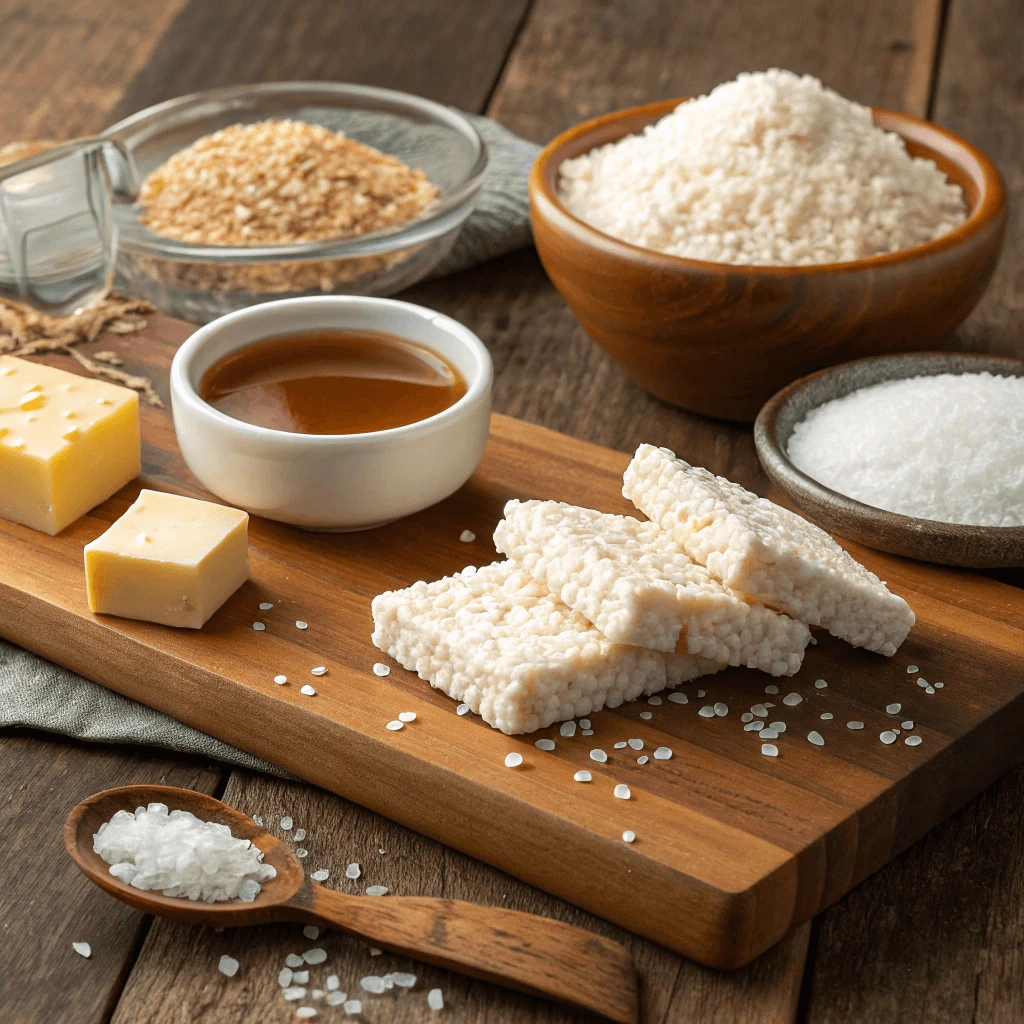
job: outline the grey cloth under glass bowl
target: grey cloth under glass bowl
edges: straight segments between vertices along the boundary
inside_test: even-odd
[[[314,243],[251,247],[200,246],[158,236],[141,225],[139,205],[119,205],[114,212],[120,236],[117,270],[118,286],[128,294],[153,301],[162,311],[196,322],[208,322],[219,315],[260,302],[301,295],[328,294],[391,295],[428,276],[451,272],[530,243],[526,179],[538,147],[514,136],[493,122],[399,92],[337,83],[284,83],[212,90],[149,108],[113,126],[105,135],[121,140],[132,154],[142,179],[189,143],[228,125],[283,118],[300,120],[336,131],[394,156],[422,171],[439,190],[438,198],[422,216],[407,224],[375,233]]]

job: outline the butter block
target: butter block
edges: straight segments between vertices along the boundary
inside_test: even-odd
[[[144,489],[132,506],[100,537],[86,545],[84,551],[89,609],[96,612],[180,627],[201,628],[213,614],[250,575],[247,532],[248,516],[244,511],[205,501]]]
[[[53,536],[139,475],[141,464],[138,397],[134,391],[103,381],[95,380],[11,356],[0,356],[0,516]]]

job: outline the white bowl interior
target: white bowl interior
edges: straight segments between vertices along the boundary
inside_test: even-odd
[[[389,299],[347,296],[329,296],[291,299],[251,307],[226,316],[202,328],[187,340],[180,351],[182,375],[177,375],[177,384],[186,386],[189,401],[201,404],[210,414],[230,420],[233,425],[278,436],[284,432],[253,426],[226,416],[201,399],[199,389],[203,375],[219,360],[228,354],[255,342],[276,336],[328,329],[381,331],[396,335],[421,345],[441,356],[454,366],[467,383],[467,392],[458,402],[429,420],[434,420],[477,400],[489,387],[492,373],[489,354],[474,334],[453,319],[424,307]],[[376,436],[387,435],[428,422],[424,420],[407,426],[377,432]],[[287,435],[294,438],[341,437],[349,435],[298,435]],[[371,433],[350,436],[364,438],[375,436]]]

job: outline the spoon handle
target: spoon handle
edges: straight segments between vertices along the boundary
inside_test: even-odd
[[[614,941],[585,930],[537,915],[454,900],[422,897],[373,897],[344,894],[313,884],[310,898],[293,907],[302,921],[336,928],[379,947],[486,981],[577,1006],[621,1024],[637,1024],[637,984],[634,966],[626,949]]]

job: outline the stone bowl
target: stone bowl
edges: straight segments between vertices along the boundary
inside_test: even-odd
[[[827,531],[881,551],[945,565],[975,568],[1024,567],[1024,527],[984,527],[919,519],[873,507],[824,486],[796,468],[786,453],[794,427],[816,407],[860,389],[884,381],[950,373],[976,373],[986,371],[1001,375],[1024,376],[1024,360],[975,354],[936,352],[873,357],[845,363],[805,376],[779,391],[762,408],[753,427],[758,458],[770,479],[805,515]]]

